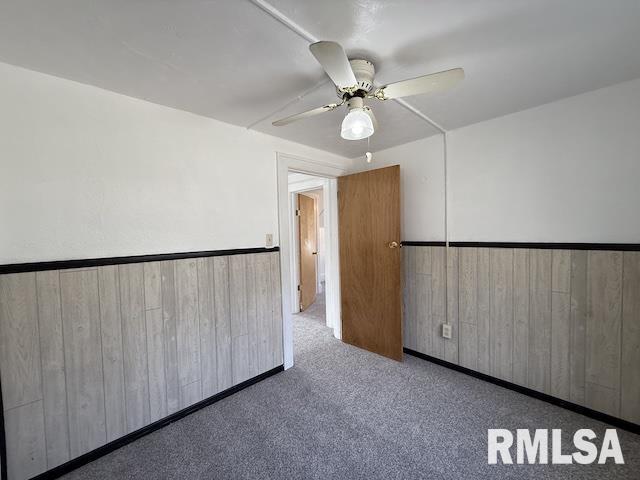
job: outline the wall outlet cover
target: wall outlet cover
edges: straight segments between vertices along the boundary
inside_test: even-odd
[[[267,234],[266,235],[266,247],[268,248],[273,247],[273,234],[269,233]]]
[[[452,337],[452,326],[448,324],[443,324],[442,327],[442,337],[444,338],[451,339]]]

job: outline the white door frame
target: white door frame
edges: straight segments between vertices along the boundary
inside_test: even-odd
[[[345,166],[309,160],[301,157],[280,152],[276,152],[278,196],[278,214],[282,295],[283,335],[284,368],[287,369],[293,366],[293,322],[292,311],[293,288],[291,266],[291,236],[292,228],[289,213],[290,200],[289,196],[288,177],[289,171],[299,172],[326,178],[328,182],[325,198],[325,227],[327,231],[325,275],[326,295],[326,308],[327,322],[333,329],[334,337],[341,339],[340,291],[338,223],[337,177],[348,173]]]

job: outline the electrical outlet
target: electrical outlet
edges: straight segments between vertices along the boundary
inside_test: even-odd
[[[269,233],[267,234],[266,235],[266,247],[268,248],[273,247],[273,234]]]
[[[442,337],[447,339],[451,339],[452,337],[452,326],[449,324],[442,324]]]

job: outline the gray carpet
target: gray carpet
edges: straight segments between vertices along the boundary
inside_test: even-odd
[[[338,342],[324,325],[323,306],[320,302],[295,318],[295,367],[257,384],[147,436],[68,475],[69,479],[128,478],[269,479],[365,479],[556,478],[561,479],[640,478],[640,436],[618,430],[626,465],[533,465],[487,466],[487,428],[563,428],[567,446],[574,431],[580,428],[593,428],[601,439],[606,425],[574,413],[407,355],[403,364],[395,362]]]
[[[325,297],[323,293],[317,295],[315,302],[311,305],[304,311],[293,317],[301,321],[307,320],[316,322],[321,326],[326,325],[326,318],[325,314],[326,310]]]

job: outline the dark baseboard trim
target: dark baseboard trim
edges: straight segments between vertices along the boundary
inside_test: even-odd
[[[402,241],[401,244],[403,246],[446,246],[446,242],[442,241]]]
[[[26,263],[0,265],[0,274],[5,274],[67,269],[76,268],[82,268],[135,263],[207,257],[272,252],[279,251],[279,247],[266,248],[258,247],[252,248],[202,251],[144,255],[100,258]]]
[[[55,479],[120,448],[140,438],[164,427],[182,418],[210,405],[280,372],[284,371],[284,367],[281,365],[212,396],[168,416],[142,428],[104,445],[34,477],[31,480]]]
[[[404,353],[451,369],[511,390],[552,404],[585,416],[611,425],[630,432],[640,435],[640,425],[600,412],[591,409],[562,399],[488,375],[432,356],[406,348],[403,348]]]
[[[468,242],[450,241],[448,246],[453,247],[497,248],[513,248],[536,249],[580,250],[596,250],[619,251],[640,251],[640,244],[630,243],[568,243],[504,242]],[[404,246],[446,246],[445,242],[427,241],[429,242],[413,241],[404,241],[400,243]]]

